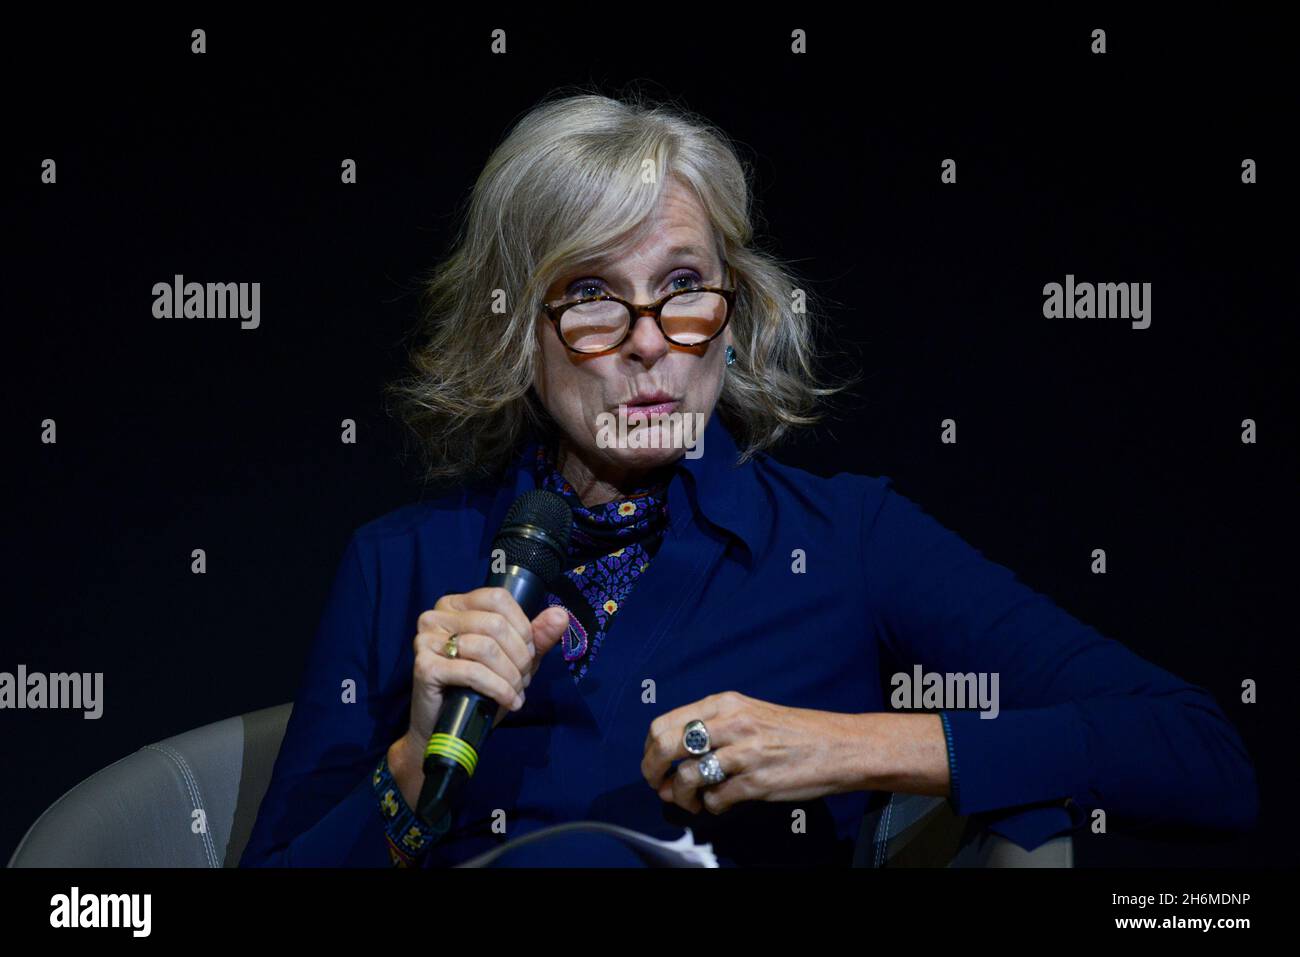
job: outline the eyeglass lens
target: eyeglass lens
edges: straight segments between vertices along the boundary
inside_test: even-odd
[[[610,348],[622,339],[630,321],[630,311],[620,303],[610,300],[598,300],[573,306],[564,311],[560,318],[560,333],[571,347],[581,351],[600,351]],[[668,340],[680,345],[693,345],[707,340],[717,333],[725,320],[727,312],[727,300],[716,292],[688,292],[671,297],[664,305],[661,314],[662,325]]]

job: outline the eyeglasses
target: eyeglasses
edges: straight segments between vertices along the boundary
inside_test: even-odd
[[[652,314],[661,332],[669,342],[684,346],[696,346],[712,340],[725,329],[734,305],[736,289],[697,285],[690,288],[675,291],[650,304],[642,305],[633,303],[608,293],[555,304],[542,303],[542,308],[555,326],[557,334],[569,351],[585,354],[600,353],[619,347],[629,336],[636,319],[643,314]],[[727,266],[727,282],[733,282],[733,272]]]

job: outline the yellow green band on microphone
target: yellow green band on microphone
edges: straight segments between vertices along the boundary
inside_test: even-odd
[[[435,754],[452,759],[462,766],[471,777],[477,765],[477,753],[473,747],[459,737],[443,733],[435,733],[431,738],[426,750],[426,757]]]

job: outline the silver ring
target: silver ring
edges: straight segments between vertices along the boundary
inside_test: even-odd
[[[698,761],[698,770],[703,781],[710,786],[722,783],[728,777],[721,768],[715,751],[710,751]]]
[[[708,752],[710,748],[710,735],[703,722],[699,720],[692,720],[685,725],[683,737],[683,745],[686,751],[693,755],[702,755]]]

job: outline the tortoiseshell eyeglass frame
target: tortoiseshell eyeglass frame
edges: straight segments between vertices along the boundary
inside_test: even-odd
[[[675,345],[686,347],[702,345],[713,340],[725,330],[732,316],[737,292],[734,281],[734,272],[729,263],[726,267],[726,282],[733,288],[725,288],[698,285],[672,292],[649,304],[637,304],[608,293],[552,304],[542,302],[541,307],[552,322],[557,336],[563,345],[572,352],[584,355],[594,355],[618,349],[631,334],[637,319],[644,314],[652,315],[661,333],[667,341]],[[560,317],[570,308],[578,305],[603,300],[618,302],[628,310],[629,320],[624,333],[618,342],[596,350],[584,350],[573,347],[564,337],[560,328]],[[714,334],[705,339],[690,343],[677,342],[669,337],[664,329],[661,316],[662,307],[675,296],[700,292],[712,292],[721,295],[726,303],[726,314],[722,323]]]

